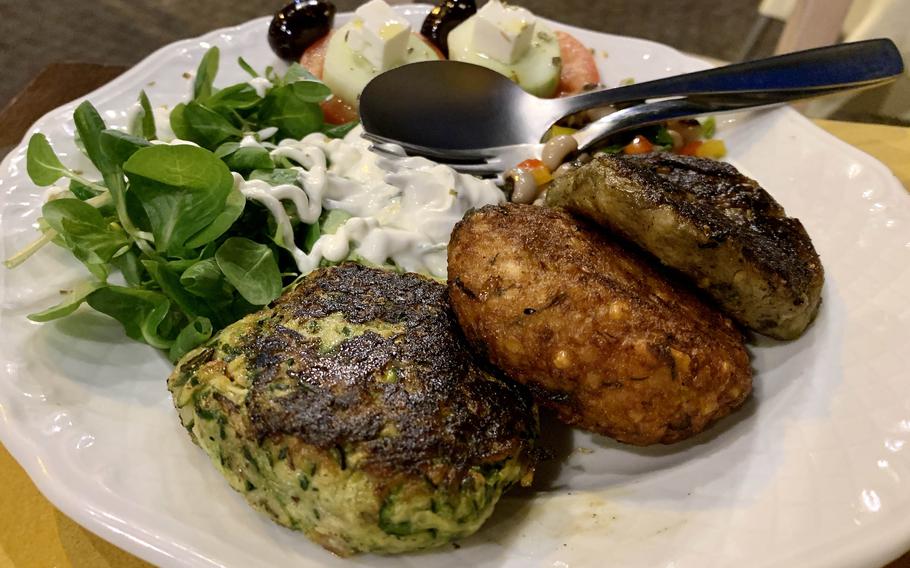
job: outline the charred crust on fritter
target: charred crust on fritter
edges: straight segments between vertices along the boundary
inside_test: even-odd
[[[554,389],[548,388],[530,379],[526,384],[527,388],[538,401],[547,407],[561,409],[559,408],[568,407],[573,410],[568,412],[569,417],[577,415],[578,402],[571,393]]]
[[[247,403],[253,432],[261,438],[288,434],[325,451],[337,447],[366,454],[362,467],[377,474],[424,473],[431,466],[445,465],[455,471],[497,461],[531,448],[523,447],[535,432],[531,397],[522,386],[486,375],[468,353],[446,300],[446,287],[416,274],[398,274],[349,263],[312,274],[273,305],[271,319],[245,337],[241,348],[247,355],[253,380]],[[351,324],[383,322],[400,326],[404,331],[386,337],[371,331],[349,338],[327,351],[322,351],[318,341],[295,332],[279,322],[316,320],[339,313]],[[395,435],[383,435],[383,430],[391,426]],[[383,380],[391,372],[395,380]]]
[[[215,354],[215,349],[211,347],[206,347],[182,363],[181,369],[184,373],[189,374],[194,372],[202,365],[212,360]]]
[[[678,271],[745,327],[779,339],[793,339],[802,334],[814,318],[820,306],[824,269],[805,229],[798,219],[788,217],[782,207],[755,181],[739,173],[732,165],[704,158],[660,153],[635,156],[603,155],[553,182],[547,194],[547,203],[585,217],[641,248],[666,266]]]
[[[743,175],[732,165],[720,161],[662,152],[632,156],[617,157],[606,155],[600,159],[609,160],[617,173],[627,177],[639,185],[638,198],[649,205],[672,205],[679,216],[702,229],[706,241],[698,245],[702,248],[712,248],[723,242],[748,233],[750,245],[741,251],[798,288],[808,287],[816,276],[811,263],[818,263],[818,258],[809,238],[799,219],[787,217],[783,208],[753,180]]]
[[[459,289],[467,296],[472,299],[477,299],[477,295],[469,288],[466,286],[460,278],[454,278],[453,281],[453,285]]]

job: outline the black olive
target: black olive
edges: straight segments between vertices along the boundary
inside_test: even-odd
[[[274,15],[269,28],[268,41],[273,51],[281,58],[288,61],[298,61],[305,50],[332,29],[336,8],[332,3],[324,0],[294,0],[286,5]]]
[[[449,32],[472,15],[476,13],[477,9],[475,0],[441,0],[432,10],[424,21],[420,33],[439,48],[444,55],[448,57],[448,50],[447,39]]]

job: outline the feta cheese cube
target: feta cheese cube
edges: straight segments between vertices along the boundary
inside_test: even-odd
[[[353,25],[345,37],[346,44],[356,53],[361,54],[377,71],[384,71],[403,63],[406,55],[411,31],[411,25],[399,15],[383,0],[372,0],[356,9]]]
[[[528,50],[534,35],[536,18],[530,11],[520,7],[508,6],[497,0],[491,0],[477,12],[473,40],[473,48],[478,52],[506,64],[514,64],[523,57]]]

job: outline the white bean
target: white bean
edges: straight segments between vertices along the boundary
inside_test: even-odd
[[[542,150],[542,154],[541,159],[548,170],[552,171],[556,170],[568,155],[574,152],[578,149],[578,144],[576,139],[570,135],[563,134],[555,137],[546,142]]]
[[[668,122],[668,129],[675,130],[681,135],[686,143],[699,140],[702,135],[702,128],[699,122],[693,119],[681,119]]]
[[[672,150],[676,151],[682,148],[685,144],[685,140],[683,136],[677,131],[672,129],[668,129],[667,132],[672,141]]]
[[[552,174],[554,178],[558,178],[570,172],[576,168],[576,164],[573,162],[567,162],[560,165]]]
[[[533,175],[528,171],[520,169],[513,169],[508,172],[508,177],[512,180],[513,184],[511,202],[528,204],[533,202],[537,195],[538,187]]]
[[[585,111],[588,119],[591,123],[592,122],[596,121],[615,112],[616,112],[616,108],[612,106],[606,106],[602,107],[596,107]]]

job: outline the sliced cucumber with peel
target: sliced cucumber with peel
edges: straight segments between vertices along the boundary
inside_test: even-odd
[[[356,108],[360,94],[368,82],[380,72],[362,56],[351,49],[345,41],[346,34],[353,25],[353,21],[333,32],[327,47],[322,80],[338,98]],[[416,34],[412,33],[408,41],[407,54],[402,64],[439,59],[439,54]]]
[[[536,23],[534,37],[526,54],[514,64],[506,64],[473,50],[474,25],[476,16],[472,16],[450,32],[448,36],[449,59],[480,65],[498,72],[514,81],[526,91],[539,97],[552,97],[556,92],[559,83],[561,64],[559,42],[554,32],[540,22]]]

